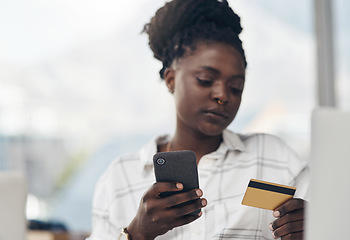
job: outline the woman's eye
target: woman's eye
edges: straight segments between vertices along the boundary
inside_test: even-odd
[[[210,86],[211,85],[213,81],[212,80],[204,79],[196,78],[200,85],[205,86]]]
[[[243,91],[244,90],[240,90],[242,89],[232,87],[231,90],[231,92],[235,95],[241,95]]]

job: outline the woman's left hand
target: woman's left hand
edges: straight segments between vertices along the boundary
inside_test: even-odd
[[[304,220],[305,208],[306,202],[302,199],[294,198],[289,200],[274,210],[273,216],[277,218],[275,221],[270,224],[270,229],[274,238],[276,239],[280,238],[283,240],[300,240],[304,239]]]

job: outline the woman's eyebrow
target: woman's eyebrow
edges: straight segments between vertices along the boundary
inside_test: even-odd
[[[221,73],[218,69],[208,66],[200,66],[200,68],[204,69],[216,74],[220,74]]]
[[[232,78],[237,79],[243,79],[241,80],[245,81],[245,75],[238,74],[240,75],[233,75]]]
[[[215,74],[219,74],[222,72],[217,69],[209,66],[200,66],[201,69],[204,69],[209,71]],[[235,79],[241,78],[241,79],[245,80],[245,75],[243,74],[238,74],[236,75],[232,75],[231,77]]]

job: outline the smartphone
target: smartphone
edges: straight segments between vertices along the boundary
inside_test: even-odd
[[[157,182],[179,182],[183,184],[183,190],[179,192],[167,192],[161,193],[161,197],[166,197],[171,195],[189,191],[190,190],[199,188],[198,172],[197,167],[196,154],[192,151],[187,150],[183,151],[161,152],[154,155],[153,160],[155,175]],[[199,210],[190,214],[192,215],[196,215],[201,211]]]

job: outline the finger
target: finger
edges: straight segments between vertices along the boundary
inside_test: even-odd
[[[183,189],[183,185],[182,183],[170,182],[157,182],[153,184],[150,189],[146,194],[147,196],[147,193],[152,194],[150,195],[155,196],[159,197],[160,193],[165,192],[173,192],[180,191]]]
[[[273,222],[272,222],[270,227],[272,231],[273,230],[274,230],[285,224],[289,222],[300,221],[300,220],[304,220],[304,211],[303,209],[299,209],[294,211],[293,211],[286,214],[277,219]]]
[[[185,204],[173,207],[170,209],[169,210],[169,214],[170,216],[181,217],[185,216],[199,210],[207,205],[207,200],[203,198],[204,199],[198,199]]]
[[[289,234],[282,237],[281,240],[303,240],[304,238],[304,232],[297,232],[295,233]]]
[[[176,206],[171,208],[165,209],[162,210],[164,211],[160,214],[152,214],[150,220],[152,223],[157,224],[158,227],[162,228],[162,226],[166,228],[170,226],[174,227],[174,224],[177,225],[176,222],[184,222],[178,219],[184,218],[188,219],[188,216],[192,216],[191,217],[188,221],[192,221],[199,217],[201,213],[197,216],[198,215],[189,215],[191,213],[195,211],[200,209],[207,204],[207,203],[206,199],[199,199],[191,203],[180,206]],[[159,208],[161,204],[159,203],[152,207]],[[153,209],[149,209],[148,208],[149,212],[155,212],[151,210]],[[151,204],[146,205],[151,207]],[[193,217],[193,220],[189,220],[192,219]]]
[[[187,215],[177,219],[172,226],[177,227],[188,224],[194,221],[200,217],[202,216],[202,212],[201,212],[197,215]]]
[[[273,212],[273,216],[276,217],[280,217],[288,213],[289,212],[299,209],[304,209],[305,205],[305,201],[302,199],[297,198],[293,198],[284,203],[280,206]]]
[[[199,189],[195,189],[187,192],[181,193],[180,193],[163,198],[164,206],[169,207],[175,206],[192,200],[199,199],[203,194],[203,192]]]
[[[304,221],[302,220],[300,221],[290,222],[286,224],[283,225],[275,230],[274,230],[272,234],[275,239],[286,236],[286,240],[288,237],[288,235],[294,235],[292,234],[303,232],[304,226]],[[294,240],[294,238],[292,239]]]

